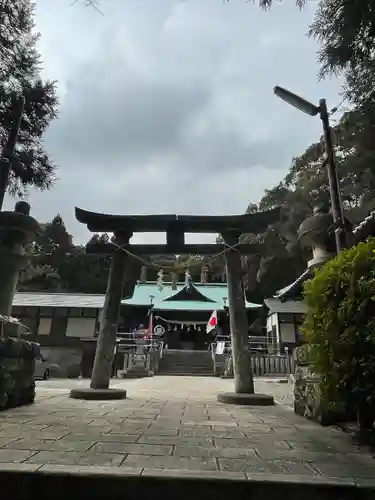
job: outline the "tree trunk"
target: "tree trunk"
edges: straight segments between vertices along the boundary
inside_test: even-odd
[[[128,256],[123,250],[116,250],[112,257],[105,299],[104,309],[103,309],[100,323],[100,327],[90,387],[93,389],[108,389],[111,376],[119,317],[125,276],[125,273]]]
[[[226,263],[226,270],[228,286],[229,313],[230,317],[230,326],[232,346],[233,368],[235,387],[235,392],[253,394],[254,388],[249,348],[248,331],[248,324],[243,283],[242,278],[241,257],[239,252],[235,250],[230,250],[225,253]],[[233,246],[238,242],[238,237],[234,235],[225,235],[224,238],[227,244]]]

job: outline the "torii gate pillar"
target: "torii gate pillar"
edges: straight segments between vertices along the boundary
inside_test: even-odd
[[[108,279],[104,306],[100,320],[100,328],[98,338],[91,381],[90,385],[90,389],[73,389],[70,393],[70,397],[77,399],[125,399],[127,394],[126,390],[109,388],[111,376],[118,325],[126,271],[129,258],[128,254],[121,249],[121,245],[127,245],[132,235],[132,232],[126,233],[122,232],[121,235],[116,235],[116,241],[119,246],[112,256]]]
[[[255,394],[251,361],[251,354],[249,348],[248,320],[246,311],[245,296],[243,281],[241,259],[241,255],[237,248],[241,234],[234,232],[222,233],[225,243],[231,248],[225,253],[226,269],[228,288],[229,311],[233,366],[235,393],[218,393],[218,401],[224,403],[259,406],[265,406],[274,405],[274,401],[273,397],[265,394]]]
[[[90,387],[92,389],[108,389],[110,381],[114,354],[114,346],[116,342],[118,324],[120,313],[121,301],[123,297],[123,291],[126,267],[128,259],[128,255],[119,248],[112,256],[103,311],[100,321],[100,328]],[[131,235],[126,235],[121,244],[128,244]]]
[[[243,285],[241,259],[240,253],[234,248],[229,250],[225,254],[226,268],[228,288],[229,312],[232,349],[234,380],[236,393],[246,393],[250,394],[254,393],[254,388],[250,354],[248,347],[249,343],[248,336],[248,321],[245,302],[245,294]],[[223,235],[225,243],[229,246],[234,246],[238,243],[239,235],[230,233]]]

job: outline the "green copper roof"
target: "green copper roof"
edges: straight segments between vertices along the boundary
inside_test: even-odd
[[[165,283],[161,289],[156,282],[137,283],[132,298],[123,300],[121,305],[136,306],[149,306],[151,302],[150,297],[152,294],[153,298],[154,310],[161,311],[166,311],[171,310],[211,312],[215,310],[224,310],[224,304],[223,297],[228,298],[228,288],[226,283],[193,284],[190,293],[186,288],[185,283],[177,283],[177,290],[172,290],[171,283]],[[262,305],[251,303],[246,301],[246,308],[258,308]]]

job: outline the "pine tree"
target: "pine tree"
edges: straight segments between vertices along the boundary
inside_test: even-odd
[[[42,190],[48,189],[53,185],[55,178],[55,166],[44,149],[42,141],[42,136],[50,122],[57,114],[56,81],[42,81],[40,76],[41,64],[40,56],[36,48],[36,44],[39,38],[39,34],[34,32],[35,1],[27,0],[0,0],[0,156],[4,146],[12,118],[12,109],[17,98],[23,95],[25,99],[25,108],[15,153],[13,158],[10,182],[8,189],[13,195],[22,195],[30,185]]]

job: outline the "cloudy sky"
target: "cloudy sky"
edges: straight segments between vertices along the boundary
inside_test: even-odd
[[[109,213],[148,213],[215,214],[242,213],[250,202],[257,202],[266,188],[271,188],[283,178],[293,158],[320,136],[320,121],[303,115],[276,98],[271,91],[275,85],[282,85],[315,101],[324,95],[332,106],[339,102],[340,83],[336,80],[317,82],[316,44],[305,36],[317,3],[311,0],[303,13],[295,9],[293,0],[277,3],[271,12],[263,12],[254,4],[245,0],[158,0],[100,0],[100,8],[104,15],[86,7],[83,0],[72,6],[72,0],[37,0],[37,27],[42,36],[39,46],[44,62],[44,77],[58,80],[61,103],[60,118],[51,125],[45,138],[46,148],[59,167],[56,188],[48,193],[30,193],[33,213],[40,221],[50,220],[59,211],[77,243],[85,241],[89,233],[74,220],[74,206]],[[138,235],[136,242],[163,242],[163,236]]]

